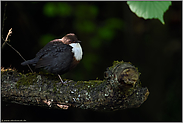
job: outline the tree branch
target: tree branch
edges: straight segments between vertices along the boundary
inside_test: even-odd
[[[58,109],[68,109],[70,106],[83,109],[90,109],[102,111],[111,111],[129,108],[136,108],[140,106],[147,98],[149,94],[147,87],[142,87],[139,78],[139,74],[138,70],[134,66],[129,63],[121,61],[122,62],[114,62],[113,66],[109,67],[105,73],[104,80],[98,80],[80,81],[76,82],[72,81],[67,85],[63,85],[59,84],[59,78],[55,75],[39,73],[39,74],[35,73],[23,74],[19,73],[15,70],[9,69],[1,69],[1,96],[3,101],[7,101],[9,102],[16,103],[24,105],[32,105],[45,107],[53,109],[57,108]]]

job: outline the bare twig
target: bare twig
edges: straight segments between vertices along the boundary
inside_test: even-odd
[[[11,36],[12,32],[12,28],[11,28],[8,33],[5,40],[4,39],[2,35],[2,40],[3,38],[4,42],[2,45],[2,49],[4,47],[5,43],[9,45],[12,49],[16,51],[24,61],[26,61],[19,52],[8,43],[8,37]],[[3,19],[2,32],[3,34],[4,28],[4,23],[6,19],[6,14],[5,16],[6,12],[7,3],[6,1],[5,5]],[[28,66],[29,68],[32,73],[33,73],[33,71],[30,67],[28,64]]]
[[[7,41],[9,36],[11,36],[12,32],[12,27],[9,31],[5,40],[5,43]]]
[[[26,61],[20,53],[7,42],[8,41],[8,37],[11,36],[12,32],[12,28],[11,28],[8,33],[5,40],[4,41],[3,45],[1,46],[3,47],[5,43],[9,45],[13,50],[17,52],[24,61]],[[29,68],[32,73],[33,73],[33,71],[30,67],[28,64],[28,66]]]
[[[5,2],[4,13],[3,17],[3,21],[2,25],[3,23],[2,28],[2,33],[3,35],[4,28],[4,23],[6,19],[6,14],[5,16],[6,12],[7,2]],[[2,35],[2,37],[3,41],[4,39]]]
[[[2,49],[4,47],[5,43],[7,43],[9,35],[10,37],[12,33],[12,28],[11,28],[8,33],[5,40],[4,39],[3,37],[4,43],[2,45]]]

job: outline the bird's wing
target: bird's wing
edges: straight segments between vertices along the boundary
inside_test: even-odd
[[[36,55],[37,58],[41,58],[43,55],[47,54],[47,53],[52,51],[58,47],[58,49],[60,45],[61,47],[63,44],[63,42],[59,41],[62,39],[56,39],[52,41],[51,41],[44,46]]]
[[[71,63],[73,58],[72,55],[73,57],[72,51],[72,47],[68,45],[64,44],[61,42],[57,42],[51,41],[53,42],[49,42],[49,44],[48,44],[39,51],[36,55],[36,57],[39,57],[39,60],[36,65],[35,68],[39,68],[44,67],[44,69],[48,70],[49,72],[56,73],[53,71],[59,71],[56,69],[65,69],[63,68],[68,66],[65,66],[69,63]]]

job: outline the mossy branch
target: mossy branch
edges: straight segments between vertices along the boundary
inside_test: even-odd
[[[91,109],[101,111],[111,111],[129,108],[135,108],[140,106],[147,98],[149,94],[147,87],[142,87],[139,78],[139,74],[138,70],[134,66],[129,63],[121,61],[123,62],[114,62],[113,66],[109,67],[105,73],[104,80],[100,80],[80,81],[76,82],[72,81],[65,85],[58,84],[60,79],[56,76],[48,74],[40,74],[35,73],[23,74],[19,73],[15,70],[9,69],[1,69],[1,96],[3,101],[7,101],[9,102],[16,103],[24,105],[32,105],[46,107],[53,109],[57,108],[58,109],[68,109],[68,107],[74,107],[84,109]]]

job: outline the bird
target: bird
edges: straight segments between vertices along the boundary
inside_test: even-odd
[[[21,63],[23,66],[31,64],[31,65],[35,66],[35,70],[36,69],[40,68],[50,73],[57,74],[60,79],[62,84],[68,83],[63,81],[60,75],[62,75],[74,68],[80,61],[82,59],[83,53],[81,45],[80,46],[81,41],[79,41],[74,33],[73,33],[66,34],[66,35],[60,39],[55,39],[46,44],[36,55],[35,58],[26,61]]]

